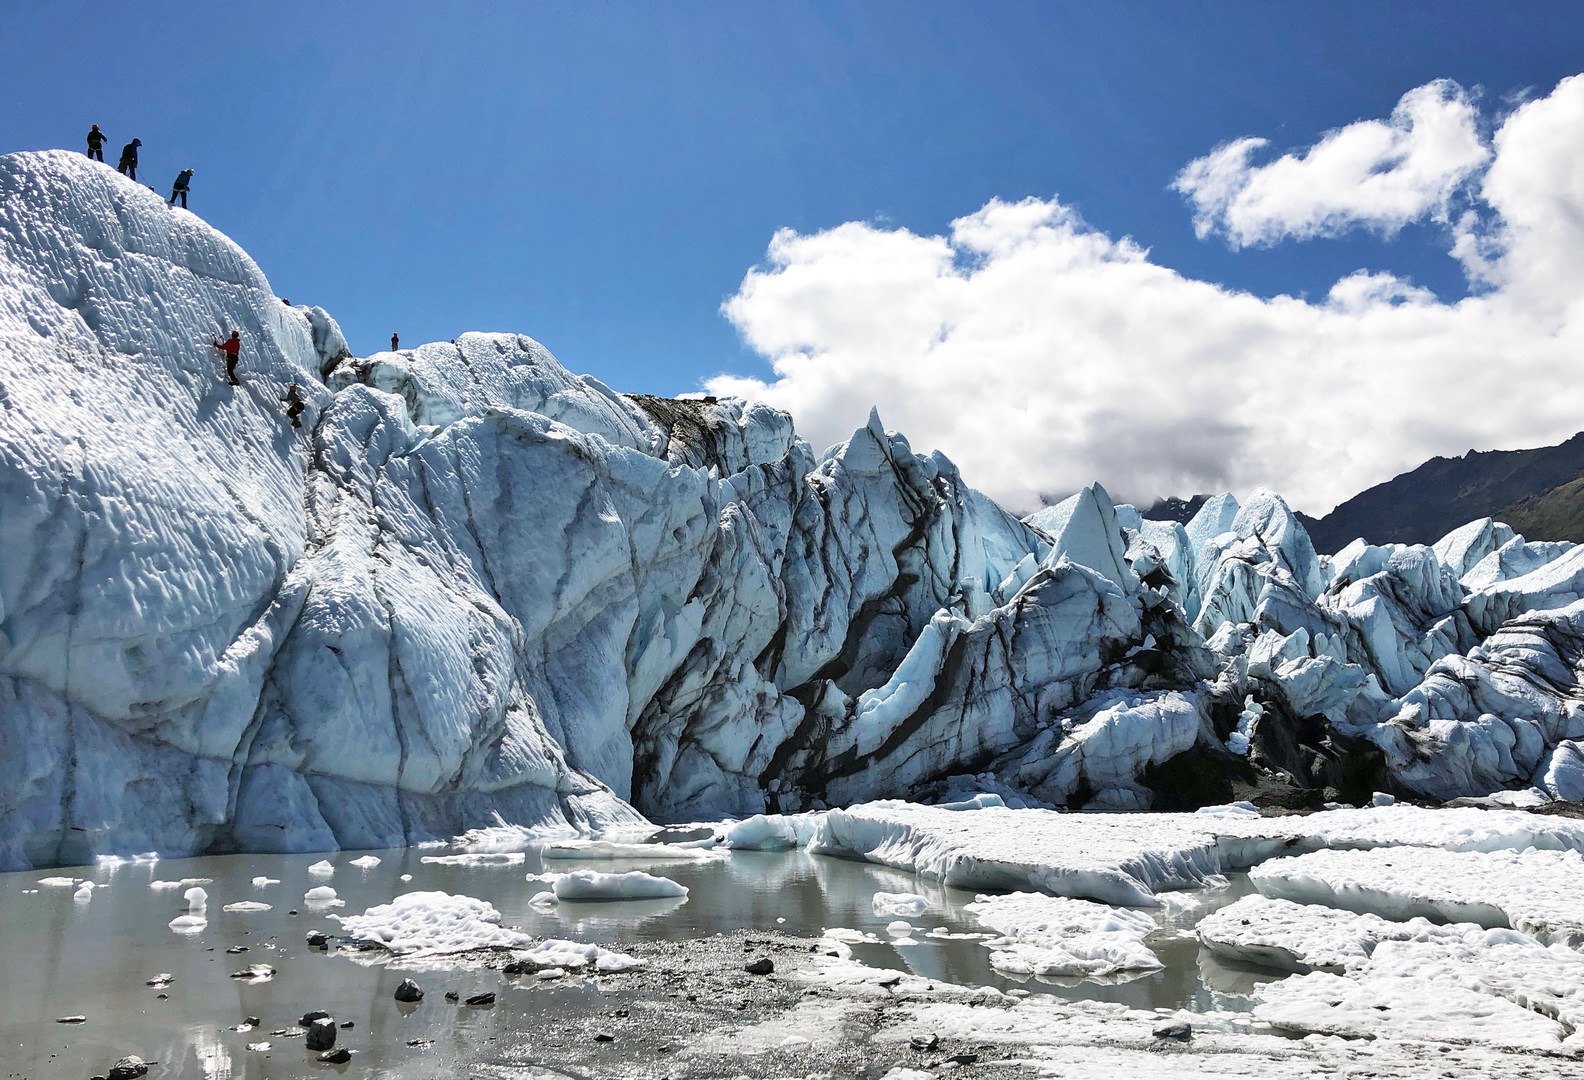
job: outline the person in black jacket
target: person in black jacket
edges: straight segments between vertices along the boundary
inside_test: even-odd
[[[168,204],[174,206],[179,197],[183,209],[188,207],[187,199],[191,177],[195,171],[189,168],[181,171],[174,182],[171,194],[168,200]]]
[[[140,139],[135,138],[123,147],[117,167],[118,171],[135,181],[138,161],[138,149],[141,145]]]
[[[304,410],[305,406],[297,385],[294,381],[289,386],[286,397],[282,399],[286,404],[285,412],[294,428],[301,428],[299,417]]]
[[[106,137],[98,128],[97,124],[93,124],[87,136],[87,151],[89,158],[103,162],[102,147]]]

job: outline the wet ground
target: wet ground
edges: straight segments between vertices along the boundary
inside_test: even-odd
[[[1168,968],[1133,981],[1063,985],[1013,980],[993,971],[982,940],[929,938],[931,928],[966,934],[983,929],[962,909],[974,896],[882,868],[803,853],[738,853],[701,863],[541,862],[533,852],[517,865],[458,866],[423,861],[440,850],[380,851],[380,865],[364,870],[349,865],[358,852],[333,855],[334,875],[317,877],[308,868],[325,856],[229,856],[0,875],[0,979],[8,998],[0,1017],[0,1079],[102,1075],[126,1053],[159,1063],[150,1076],[273,1078],[311,1076],[700,1076],[881,1075],[891,1067],[949,1063],[952,1054],[977,1053],[976,1069],[1006,1071],[1000,1050],[949,1045],[916,1052],[871,1038],[906,1003],[891,996],[840,1017],[843,1037],[816,1050],[789,1039],[743,1050],[732,1040],[826,990],[809,991],[790,976],[825,956],[818,936],[830,926],[864,930],[880,940],[852,947],[862,963],[952,983],[1116,1002],[1136,1008],[1242,1008],[1254,975],[1208,963],[1167,914],[1156,948]],[[328,915],[354,913],[416,889],[435,889],[487,899],[503,913],[503,922],[540,936],[598,943],[645,959],[648,967],[625,974],[550,979],[502,974],[503,953],[427,962],[392,960],[384,954],[308,947],[310,931],[340,929]],[[582,867],[611,871],[641,867],[689,886],[688,900],[567,904],[545,912],[528,902],[546,886],[527,876]],[[893,944],[871,903],[877,891],[923,893],[932,901],[911,944]],[[338,1044],[355,1051],[348,1065],[321,1065],[309,1051],[296,1020],[317,1008],[352,1026],[338,1030]],[[185,909],[184,891],[195,884],[207,892],[207,924],[197,933],[176,933],[167,924]],[[345,907],[315,909],[303,896],[319,884],[335,888]],[[417,1006],[395,1003],[394,989],[409,976],[426,988]],[[493,990],[493,1007],[470,1007],[443,999],[448,989],[465,998]],[[231,978],[252,964],[268,964],[277,973],[264,981]],[[44,884],[50,878],[92,880],[102,887],[79,899],[77,883]],[[749,976],[743,965],[763,957],[775,963],[773,975]],[[239,900],[271,904],[269,911],[224,911]],[[179,888],[156,889],[150,882],[184,880]],[[169,973],[169,984],[149,987],[151,977]],[[255,887],[259,875],[280,883]]]

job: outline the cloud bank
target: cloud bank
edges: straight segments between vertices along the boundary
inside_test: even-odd
[[[968,480],[1014,510],[1027,511],[1098,478],[1119,498],[1145,503],[1160,495],[1272,486],[1315,514],[1433,455],[1558,442],[1584,425],[1584,75],[1515,110],[1488,141],[1480,136],[1469,94],[1440,81],[1409,92],[1387,121],[1363,121],[1327,134],[1309,150],[1259,167],[1247,139],[1188,165],[1178,183],[1205,222],[1237,244],[1330,234],[1352,226],[1388,231],[1422,217],[1447,219],[1451,250],[1485,291],[1450,304],[1388,273],[1357,272],[1337,282],[1324,300],[1267,299],[1189,278],[1151,262],[1143,248],[1099,233],[1057,200],[991,201],[937,237],[853,222],[807,236],[783,229],[722,309],[750,346],[770,359],[775,376],[768,381],[723,375],[707,381],[708,392],[757,398],[788,410],[816,446],[843,440],[877,404],[888,426],[907,433],[917,448],[938,448],[959,464]]]

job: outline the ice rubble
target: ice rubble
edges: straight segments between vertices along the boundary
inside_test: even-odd
[[[781,412],[745,401],[628,397],[568,370],[531,338],[489,333],[355,358],[328,313],[281,303],[248,255],[210,226],[83,156],[49,151],[0,159],[0,868],[83,861],[100,852],[380,848],[510,824],[524,837],[582,834],[601,827],[783,812],[950,789],[969,772],[1010,802],[1126,809],[1232,799],[1256,774],[1357,800],[1382,785],[1439,799],[1531,786],[1553,796],[1584,796],[1584,559],[1568,544],[1530,543],[1499,522],[1472,522],[1431,547],[1351,545],[1333,556],[1317,555],[1295,514],[1273,493],[1211,498],[1187,525],[1146,521],[1095,485],[1021,523],[971,488],[940,454],[919,454],[874,416],[845,443],[816,455]],[[242,387],[224,387],[207,341],[231,326],[243,332]],[[300,432],[286,424],[278,398],[295,381],[309,403]],[[1209,791],[1183,790],[1172,765],[1187,754]],[[800,823],[760,833],[757,844],[801,843]]]
[[[1159,928],[1152,918],[1140,912],[1086,900],[1029,893],[1014,893],[996,896],[981,896],[964,908],[982,924],[1003,935],[983,942],[991,952],[991,966],[1006,973],[1049,978],[1091,978],[1158,969],[1164,965],[1145,942]]]

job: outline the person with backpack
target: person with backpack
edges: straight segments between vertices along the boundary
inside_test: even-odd
[[[286,405],[285,412],[294,428],[301,428],[299,417],[306,408],[297,385],[294,381],[289,387],[286,396],[282,399]]]
[[[239,331],[233,330],[229,338],[223,342],[212,340],[211,345],[223,354],[225,359],[227,378],[232,386],[240,385],[235,372],[239,358],[241,345]]]
[[[175,181],[167,204],[174,206],[179,196],[183,209],[187,208],[188,204],[187,199],[190,182],[194,170],[189,168],[181,171]]]
[[[141,145],[140,139],[134,138],[131,142],[123,146],[117,168],[119,172],[135,181],[138,162],[138,149]]]
[[[104,161],[102,147],[106,137],[98,128],[97,124],[93,124],[87,136],[87,154],[91,160]]]

